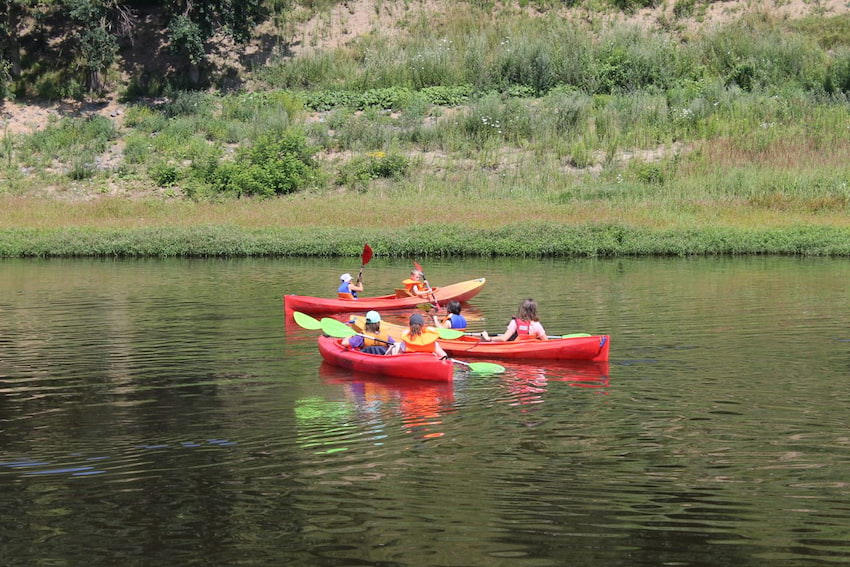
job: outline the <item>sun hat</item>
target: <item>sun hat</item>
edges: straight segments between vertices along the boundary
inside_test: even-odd
[[[340,276],[341,281],[346,282],[350,281],[352,278],[352,277],[350,273],[345,273]]]
[[[415,324],[422,325],[425,323],[424,318],[421,314],[416,313],[416,314],[411,315],[409,319],[409,324],[411,325]]]
[[[372,310],[367,312],[365,317],[366,323],[377,323],[381,321],[381,317],[377,311]]]

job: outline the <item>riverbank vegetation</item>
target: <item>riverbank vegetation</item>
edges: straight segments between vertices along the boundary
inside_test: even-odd
[[[364,238],[383,243],[387,254],[684,254],[729,253],[850,254],[850,103],[850,13],[813,10],[803,18],[779,18],[768,10],[733,15],[707,26],[699,22],[716,3],[680,0],[649,22],[612,16],[635,13],[639,5],[558,8],[542,3],[450,2],[439,11],[414,11],[408,3],[376,2],[375,11],[396,13],[395,28],[370,30],[339,46],[280,54],[246,72],[241,89],[180,90],[166,84],[149,82],[141,98],[135,82],[118,116],[64,116],[33,132],[5,133],[0,148],[0,255],[358,254]]]

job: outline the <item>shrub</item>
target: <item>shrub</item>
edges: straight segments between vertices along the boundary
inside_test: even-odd
[[[151,178],[159,187],[167,187],[175,184],[179,177],[179,172],[177,166],[164,162],[158,162],[150,167],[148,171]]]
[[[850,49],[844,48],[833,55],[824,83],[824,88],[826,92],[831,94],[842,93],[850,95]]]
[[[197,91],[180,91],[175,94],[172,99],[161,106],[161,111],[163,115],[169,118],[184,116],[196,116],[207,117],[212,116],[215,106],[215,97],[206,93]]]
[[[125,126],[135,128],[147,132],[157,132],[162,130],[167,126],[168,122],[167,118],[160,112],[146,106],[140,105],[132,105],[127,110],[124,122]]]
[[[383,109],[397,109],[405,106],[411,95],[411,90],[400,87],[388,87],[390,88],[372,89],[368,90],[363,93],[357,99],[357,108],[362,109],[371,107]]]
[[[123,152],[125,161],[131,164],[141,164],[146,161],[152,150],[152,146],[148,137],[146,134],[133,133],[127,136],[125,147]]]
[[[232,192],[238,195],[255,195],[266,196],[291,193],[304,187],[317,176],[317,168],[313,161],[314,150],[307,146],[304,134],[290,130],[281,136],[266,135],[257,140],[252,146],[240,150],[235,161],[218,164],[207,175],[207,179],[214,189],[223,192]]]
[[[420,91],[428,102],[435,105],[446,106],[457,106],[467,102],[472,93],[472,87],[468,85],[462,86],[434,86],[425,88]]]
[[[336,184],[343,185],[359,185],[374,179],[383,178],[398,179],[406,175],[410,165],[408,157],[398,154],[386,154],[382,152],[374,152],[364,156],[355,157],[340,168]]]
[[[64,119],[53,123],[43,130],[35,133],[24,140],[23,149],[25,153],[36,154],[50,159],[75,158],[82,153],[98,154],[104,152],[109,141],[116,137],[117,133],[113,124],[109,119],[101,116],[93,116],[85,118]]]

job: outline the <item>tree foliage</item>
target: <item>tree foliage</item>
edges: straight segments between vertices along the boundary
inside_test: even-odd
[[[168,13],[168,34],[173,52],[181,53],[193,64],[199,64],[205,57],[205,42],[218,33],[222,33],[241,43],[248,42],[253,29],[265,15],[262,0],[182,0],[177,2],[161,2]]]
[[[142,36],[168,38],[170,51],[177,57],[176,69],[180,72],[188,71],[192,82],[197,82],[209,49],[209,40],[217,35],[229,36],[236,42],[248,42],[254,28],[266,16],[262,0],[179,0],[175,2],[163,0],[0,0],[0,93],[20,76],[31,85],[47,73],[53,73],[53,81],[83,83],[90,92],[104,90],[107,71],[122,59],[136,61],[146,60],[157,47],[135,39]],[[68,93],[67,89],[60,88],[53,91]],[[179,69],[181,59],[186,69]],[[34,56],[22,58],[24,52]]]

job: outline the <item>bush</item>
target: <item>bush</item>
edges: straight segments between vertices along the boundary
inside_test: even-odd
[[[176,93],[172,99],[161,106],[161,113],[168,118],[184,116],[196,116],[207,117],[212,116],[215,108],[215,100],[213,96],[203,92],[195,91],[183,91]]]
[[[824,83],[824,88],[827,93],[832,94],[842,93],[850,96],[850,49],[844,48],[833,55]]]
[[[117,132],[112,122],[107,118],[100,116],[93,116],[85,118],[64,119],[53,123],[43,130],[35,133],[24,140],[23,149],[25,153],[37,155],[50,159],[75,158],[83,153],[99,154],[105,151],[108,143],[117,136]]]
[[[178,169],[175,165],[164,162],[159,162],[150,167],[149,174],[152,180],[160,187],[166,187],[174,185],[177,181],[179,177],[179,173]]]
[[[411,97],[411,90],[400,87],[388,87],[390,88],[372,89],[368,90],[363,93],[357,99],[357,105],[358,109],[363,109],[371,107],[383,109],[395,109],[402,108]]]
[[[257,140],[253,146],[240,150],[234,162],[228,162],[215,165],[212,170],[207,172],[207,180],[217,191],[234,193],[238,195],[254,195],[267,196],[291,193],[303,188],[317,176],[317,168],[313,161],[314,149],[307,146],[304,134],[294,131],[290,131],[281,136],[266,135]]]
[[[374,179],[383,178],[398,179],[406,175],[410,165],[408,157],[398,154],[386,154],[382,152],[376,152],[354,158],[340,168],[336,184],[353,186],[366,183]]]
[[[443,106],[457,106],[467,102],[472,93],[472,87],[468,85],[463,86],[440,86],[426,87],[420,91],[427,101],[431,104]]]

